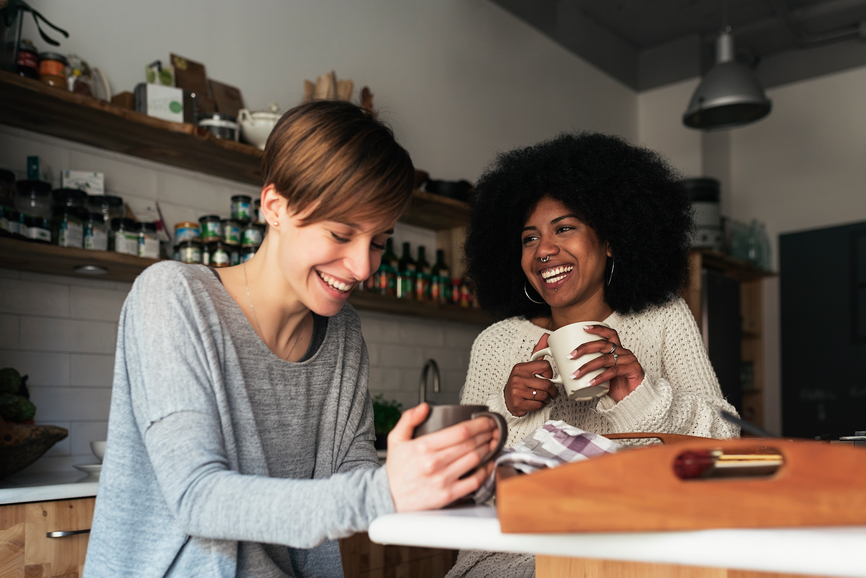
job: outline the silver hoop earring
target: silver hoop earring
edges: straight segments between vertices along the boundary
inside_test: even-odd
[[[614,270],[615,264],[615,260],[612,256],[611,258],[612,262],[611,271],[609,277],[607,281],[607,285],[609,286],[611,282]]]
[[[527,288],[527,283],[525,280],[524,285],[524,291],[527,298],[531,301],[536,304],[545,304],[546,302],[542,300],[543,301],[537,301],[532,298],[529,294]]]

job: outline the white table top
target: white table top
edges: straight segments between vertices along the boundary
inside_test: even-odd
[[[0,504],[10,504],[79,498],[96,496],[99,478],[77,471],[42,474],[16,474],[0,481]]]
[[[490,506],[476,506],[426,512],[385,515],[375,520],[369,528],[370,539],[376,543],[452,549],[469,549],[641,562],[729,568],[746,570],[866,578],[866,527],[774,529],[732,529],[674,532],[611,533],[597,534],[505,534],[501,532],[495,509]]]

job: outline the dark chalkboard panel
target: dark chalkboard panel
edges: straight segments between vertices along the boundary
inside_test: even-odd
[[[784,436],[813,438],[822,435],[838,437],[866,429],[866,222],[782,235],[779,244],[780,307],[781,323],[782,428]]]

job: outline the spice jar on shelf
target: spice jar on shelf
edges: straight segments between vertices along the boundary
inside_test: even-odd
[[[16,183],[17,194],[15,200],[16,208],[19,213],[19,235],[31,241],[45,243],[51,243],[51,186],[48,182],[37,180],[23,180]]]
[[[221,220],[218,215],[207,215],[199,218],[199,221],[201,226],[200,231],[201,241],[206,244],[221,240],[222,236],[222,229]]]
[[[17,62],[17,73],[21,76],[33,79],[39,79],[39,73],[38,69],[39,61],[39,56],[38,51],[30,39],[22,39],[19,44]]]
[[[39,77],[40,81],[50,86],[67,91],[66,68],[68,62],[65,56],[55,53],[46,52],[39,55]]]
[[[250,196],[246,195],[236,195],[231,197],[231,219],[244,223],[251,220],[252,216],[252,200]]]
[[[86,206],[89,212],[93,212],[102,214],[105,221],[106,229],[110,231],[112,219],[125,217],[125,210],[122,198],[110,195],[93,195],[88,197]]]
[[[111,220],[111,230],[109,238],[109,247],[113,252],[138,256],[139,230],[134,220],[126,218],[115,218]]]
[[[15,205],[16,190],[14,173],[11,171],[0,169],[0,236],[7,237],[17,236],[18,232],[18,223],[19,217]]]
[[[100,213],[90,212],[84,227],[84,234],[83,245],[84,249],[104,251],[108,250],[108,230],[105,223],[104,216]]]
[[[137,244],[137,256],[152,259],[158,259],[160,247],[156,223],[151,222],[140,223]]]
[[[179,245],[182,243],[189,241],[200,241],[200,227],[199,223],[188,221],[182,221],[184,222],[179,222],[174,225],[175,235],[175,243]]]

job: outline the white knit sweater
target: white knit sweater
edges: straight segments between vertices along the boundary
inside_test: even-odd
[[[603,321],[617,331],[623,346],[633,352],[644,369],[645,379],[634,391],[618,403],[606,395],[590,401],[569,401],[561,385],[557,398],[540,410],[521,417],[513,416],[506,407],[503,391],[515,363],[528,361],[534,347],[546,330],[521,317],[513,317],[490,326],[477,337],[473,345],[466,381],[461,391],[461,403],[485,405],[506,417],[509,427],[508,448],[550,419],[563,420],[576,427],[595,433],[647,432],[672,433],[718,438],[739,437],[739,428],[721,419],[718,414],[719,407],[735,414],[735,409],[724,399],[694,319],[685,302],[678,296],[668,304],[651,308],[639,314],[612,314]]]

